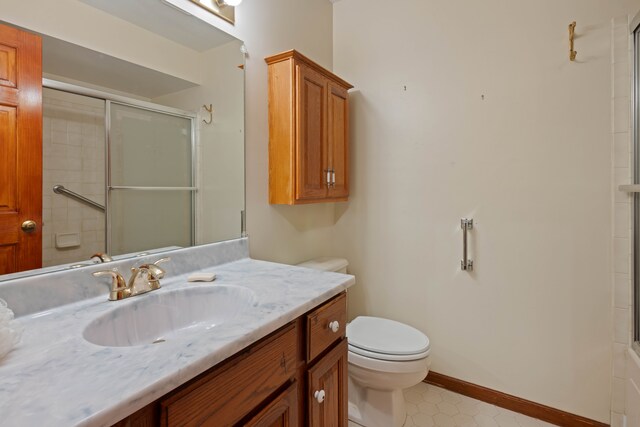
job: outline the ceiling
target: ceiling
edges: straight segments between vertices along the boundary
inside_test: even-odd
[[[234,37],[174,6],[161,0],[79,0],[82,2],[175,42],[199,52],[208,50],[236,40]]]
[[[150,99],[196,86],[194,83],[157,71],[64,41],[48,36],[43,35],[43,72],[49,74],[63,77],[118,91],[127,93]]]

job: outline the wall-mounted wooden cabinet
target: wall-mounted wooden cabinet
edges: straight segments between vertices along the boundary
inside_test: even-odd
[[[346,201],[349,195],[349,178],[348,167],[349,159],[348,92],[353,86],[294,50],[266,58],[269,73],[269,203],[274,204],[295,204]]]

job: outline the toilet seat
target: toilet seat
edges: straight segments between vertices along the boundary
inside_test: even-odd
[[[391,361],[371,358],[349,351],[348,354],[348,363],[364,369],[380,373],[395,374],[410,374],[428,369],[431,360],[427,357],[418,360],[396,361]]]
[[[385,361],[410,361],[417,360],[425,358],[429,355],[430,350],[415,354],[399,355],[388,354],[375,352],[360,348],[356,346],[349,344],[348,347],[348,351],[365,357]]]
[[[416,329],[405,324],[387,319],[365,316],[360,316],[348,324],[346,334],[348,338],[350,352],[369,358],[387,361],[409,361],[423,359],[429,355],[430,345],[428,337]]]

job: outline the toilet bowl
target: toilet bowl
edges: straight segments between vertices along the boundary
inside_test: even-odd
[[[428,337],[416,329],[396,321],[376,317],[360,316],[347,325],[347,337],[349,341],[348,362],[349,386],[349,420],[367,427],[401,427],[405,424],[406,413],[403,390],[419,383],[427,376],[430,364],[430,345]]]
[[[419,383],[427,376],[430,364],[430,345],[428,337],[413,327],[392,320],[374,317],[360,316],[347,325],[348,351],[348,407],[349,420],[365,427],[402,427],[406,419],[406,413],[403,390]],[[308,261],[298,265],[310,268],[345,273],[348,265],[346,259],[325,257]]]

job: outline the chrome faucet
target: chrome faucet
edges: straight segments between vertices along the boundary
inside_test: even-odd
[[[160,281],[165,275],[166,271],[157,265],[170,260],[170,258],[162,258],[151,264],[143,264],[137,267],[131,267],[132,274],[127,284],[123,276],[116,268],[109,270],[103,270],[92,273],[94,277],[112,277],[112,282],[110,287],[109,300],[114,301],[125,299],[137,295],[152,291],[161,288]]]

